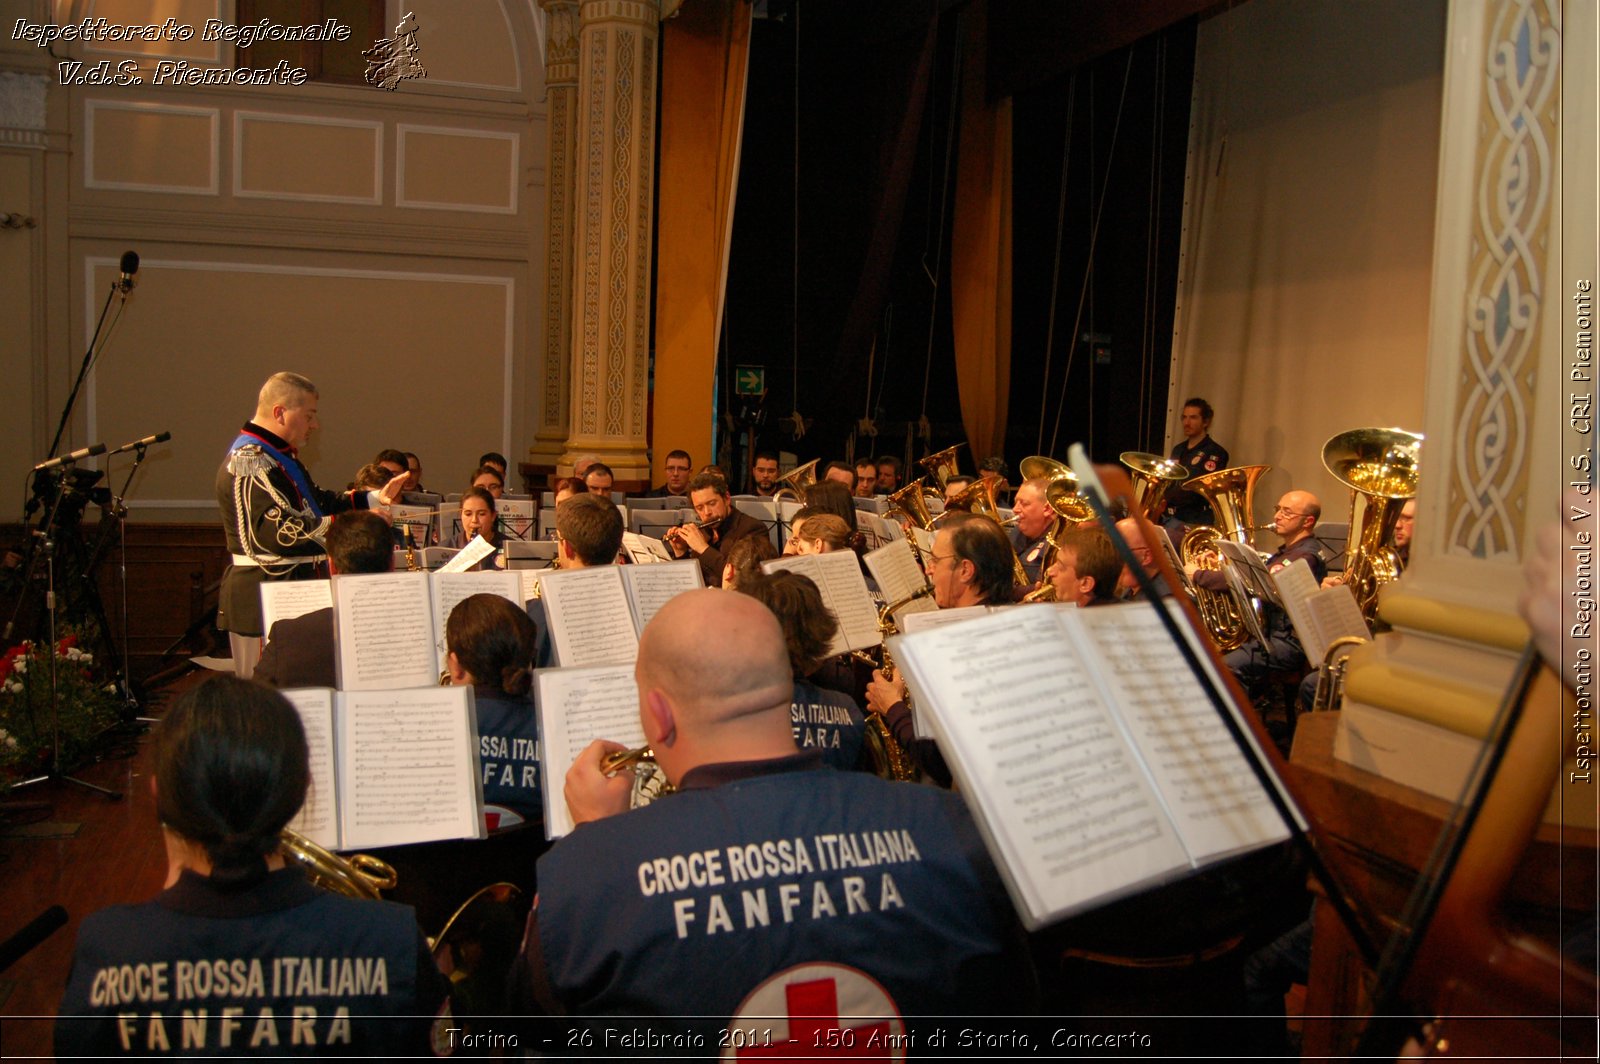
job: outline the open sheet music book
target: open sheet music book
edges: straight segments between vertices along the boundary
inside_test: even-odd
[[[561,787],[576,757],[595,739],[609,739],[632,749],[645,744],[640,721],[639,699],[632,664],[602,667],[541,669],[536,672],[542,770],[547,784],[543,789],[546,837],[552,840],[570,832],[575,827]]]
[[[452,573],[430,572],[336,575],[332,580],[335,626],[336,668],[340,691],[382,690],[435,685],[446,661],[445,626],[450,612],[460,600],[476,593],[499,594],[523,609],[525,604],[518,572],[494,571]]]
[[[1080,610],[1047,605],[1009,607],[972,621],[890,639],[890,648],[957,779],[1026,926],[1032,930],[1227,857],[1269,845],[1289,836],[1266,794],[1151,608],[1129,605]]]
[[[622,547],[634,564],[652,564],[675,561],[673,556],[662,540],[629,531],[623,531]]]
[[[1321,589],[1306,560],[1298,559],[1272,575],[1287,613],[1309,662],[1314,666],[1322,664],[1329,645],[1337,638],[1348,636],[1371,639],[1371,632],[1350,588],[1343,584]]]
[[[863,555],[862,559],[875,580],[885,605],[905,604],[896,609],[893,618],[898,627],[903,615],[937,610],[938,606],[931,594],[905,601],[929,586],[927,578],[918,563],[909,542],[902,540],[888,543]]]
[[[329,579],[310,580],[291,580],[265,581],[260,586],[264,633],[269,636],[275,622],[294,618],[332,606],[332,593]]]
[[[484,838],[485,830],[475,708],[471,687],[428,687],[415,689],[341,692],[323,688],[287,690],[281,693],[296,707],[304,724],[310,753],[311,782],[305,805],[288,826],[328,850],[344,851],[458,838]]]
[[[704,584],[698,561],[688,560],[641,566],[607,566],[544,572],[540,584],[557,663],[562,666],[579,666],[631,664],[636,657],[639,633],[665,602],[681,592],[703,588]]]
[[[824,604],[838,621],[838,629],[827,653],[831,656],[881,644],[882,636],[878,626],[877,609],[862,575],[856,554],[848,549],[822,554],[785,556],[762,563],[763,571],[769,573],[785,570],[806,575],[817,584]]]

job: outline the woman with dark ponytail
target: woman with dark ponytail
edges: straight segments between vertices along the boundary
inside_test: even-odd
[[[510,809],[527,821],[543,817],[539,781],[537,716],[532,695],[533,669],[538,642],[537,629],[525,610],[496,594],[476,594],[457,602],[446,623],[447,668],[452,684],[473,686],[480,746],[480,758],[485,803]]]
[[[280,694],[254,682],[218,675],[179,697],[160,727],[153,787],[169,860],[165,890],[151,902],[109,908],[84,919],[55,1030],[56,1056],[168,1053],[195,1055],[254,1053],[412,1055],[427,1052],[434,1016],[448,1020],[447,984],[433,963],[411,908],[388,902],[359,901],[324,892],[308,883],[279,853],[279,833],[304,804],[309,782],[307,743],[298,713]]]

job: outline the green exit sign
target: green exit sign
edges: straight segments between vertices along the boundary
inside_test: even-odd
[[[762,366],[736,365],[735,377],[736,395],[742,395],[759,396],[765,394],[765,368]]]

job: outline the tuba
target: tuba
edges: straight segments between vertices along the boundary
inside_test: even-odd
[[[792,469],[778,478],[776,482],[777,486],[772,498],[776,500],[782,498],[786,493],[794,497],[796,501],[803,503],[805,490],[817,482],[816,468],[821,459],[814,459]]]
[[[1189,478],[1189,471],[1178,462],[1152,453],[1129,451],[1121,454],[1118,459],[1129,471],[1134,494],[1130,515],[1152,520],[1170,489]]]
[[[987,518],[1003,528],[1012,523],[1001,516],[995,496],[997,482],[980,477],[947,503],[944,514],[965,511]],[[1029,585],[1025,568],[1012,548],[1014,586],[1020,587]]]
[[[1401,429],[1363,428],[1337,434],[1324,444],[1322,462],[1330,474],[1351,489],[1351,512],[1344,578],[1369,624],[1375,615],[1380,587],[1398,577],[1402,563],[1389,541],[1404,502],[1416,496],[1422,436]]]
[[[956,453],[965,443],[959,443],[926,456],[918,461],[918,465],[926,471],[942,492],[947,481],[952,477],[959,475],[959,469],[956,459]]]
[[[1216,526],[1195,526],[1187,531],[1182,540],[1180,553],[1185,564],[1193,563],[1204,569],[1219,569],[1222,563],[1216,552],[1215,542],[1224,538],[1253,546],[1252,533],[1263,526],[1252,526],[1253,496],[1257,482],[1271,466],[1255,465],[1221,470],[1186,481],[1181,487],[1204,496],[1217,520]],[[1220,652],[1226,653],[1240,647],[1250,636],[1242,611],[1251,607],[1249,603],[1238,602],[1231,591],[1213,591],[1195,586],[1196,607]]]

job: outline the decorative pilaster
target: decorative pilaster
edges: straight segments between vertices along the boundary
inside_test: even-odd
[[[1561,126],[1564,87],[1572,107],[1593,91],[1594,52],[1574,43],[1592,39],[1593,24],[1573,37],[1558,0],[1453,0],[1450,6],[1432,292],[1424,450],[1411,567],[1383,596],[1380,615],[1395,628],[1352,656],[1336,752],[1342,759],[1444,797],[1454,798],[1500,700],[1528,631],[1516,611],[1523,562],[1537,528],[1558,519],[1558,497],[1573,453],[1592,444],[1573,438],[1567,380],[1573,279],[1596,276],[1592,241],[1580,263],[1564,245],[1563,181],[1573,182],[1573,160],[1563,161],[1564,132],[1585,162],[1579,186],[1593,188],[1592,131]]]
[[[574,164],[576,156],[576,107],[579,66],[578,0],[539,0],[547,18],[546,79],[547,105],[548,197],[546,209],[547,275],[540,349],[542,397],[535,419],[534,443],[529,456],[535,465],[556,467],[565,447],[568,433],[569,365],[572,349],[574,246]]]
[[[595,453],[610,465],[619,481],[648,479],[647,436],[650,274],[659,5],[653,0],[583,0],[579,6],[576,165],[573,223],[575,233],[570,394],[567,449],[560,462],[564,471],[580,453]]]

